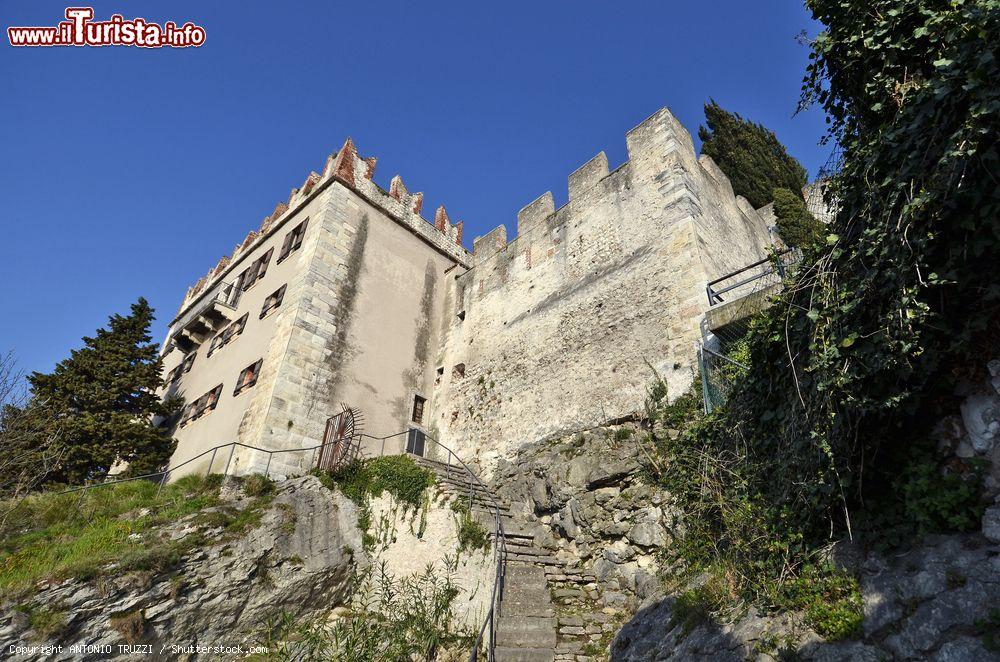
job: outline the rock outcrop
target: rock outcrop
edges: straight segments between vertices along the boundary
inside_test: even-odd
[[[611,647],[611,659],[627,662],[647,662],[673,660],[709,660],[732,661],[786,659],[877,662],[883,660],[1000,661],[1000,549],[978,534],[934,536],[907,553],[889,556],[873,553],[863,557],[842,547],[840,562],[851,567],[859,576],[865,616],[858,640],[826,642],[807,626],[799,614],[767,615],[753,610],[731,623],[720,624],[709,619],[694,625],[681,616],[675,595],[648,598],[630,621],[620,631]]]
[[[278,483],[275,497],[257,525],[238,538],[214,544],[222,530],[199,528],[197,514],[180,521],[160,533],[174,540],[201,533],[209,542],[185,556],[173,570],[154,576],[133,572],[117,575],[112,572],[94,581],[69,580],[43,587],[18,610],[7,604],[0,615],[0,644],[6,652],[9,646],[29,646],[34,643],[65,646],[61,655],[21,655],[17,659],[79,659],[89,657],[70,651],[70,645],[111,646],[116,653],[118,644],[150,644],[154,653],[179,653],[172,646],[224,646],[237,655],[239,645],[245,653],[254,643],[257,630],[284,611],[299,616],[334,608],[349,598],[355,567],[366,564],[356,505],[337,491],[325,489],[316,477],[307,476]],[[65,622],[56,633],[41,641],[30,629],[26,612],[33,608],[58,610]],[[236,494],[231,506],[246,507],[248,500]]]

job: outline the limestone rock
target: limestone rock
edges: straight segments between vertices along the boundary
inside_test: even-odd
[[[113,616],[134,615],[141,641],[148,644],[203,643],[234,645],[252,643],[251,634],[283,610],[296,615],[333,608],[349,596],[353,569],[365,562],[356,506],[344,496],[323,487],[317,478],[309,476],[281,482],[272,507],[263,514],[260,525],[239,539],[196,550],[188,554],[174,570],[140,582],[132,575],[108,578],[98,587],[91,583],[69,580],[46,587],[26,601],[31,606],[56,606],[66,614],[66,626],[47,643],[105,645],[129,643],[110,623]],[[9,604],[0,609],[0,644],[3,648],[23,642],[24,619]],[[67,647],[65,654],[51,659],[73,659]]]

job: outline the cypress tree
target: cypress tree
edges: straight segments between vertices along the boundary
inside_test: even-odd
[[[802,248],[817,242],[823,237],[824,225],[814,217],[808,209],[802,196],[788,189],[779,188],[774,190],[773,194],[774,202],[774,210],[778,232],[782,240],[789,246]]]
[[[711,157],[730,180],[735,193],[743,196],[756,208],[763,207],[772,201],[772,193],[776,187],[799,191],[807,184],[807,173],[800,163],[788,154],[773,132],[762,125],[744,119],[739,114],[727,112],[712,100],[704,108],[707,126],[700,126],[698,134],[703,143],[701,151]]]
[[[141,297],[131,308],[129,316],[112,315],[106,328],[99,329],[94,337],[83,337],[83,348],[71,350],[71,356],[57,364],[53,372],[45,374],[36,372],[28,377],[32,398],[27,411],[46,423],[44,433],[47,438],[56,438],[63,450],[59,464],[48,476],[48,481],[73,484],[104,477],[117,461],[129,462],[129,473],[138,474],[154,471],[168,460],[176,444],[167,431],[154,427],[151,420],[154,415],[170,416],[173,406],[161,403],[155,392],[162,384],[162,365],[157,344],[152,342],[149,330],[153,317],[153,308]]]

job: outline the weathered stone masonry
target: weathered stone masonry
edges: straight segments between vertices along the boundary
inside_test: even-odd
[[[195,309],[218,282],[227,282],[308,216],[303,245],[245,296],[252,313],[244,336],[208,359],[196,358],[192,372],[182,380],[189,401],[221,381],[226,385],[217,410],[179,431],[175,463],[213,445],[233,440],[269,449],[307,448],[321,442],[326,419],[344,404],[365,412],[365,431],[382,436],[410,427],[414,397],[428,398],[420,427],[488,468],[523,444],[630,415],[639,409],[655,368],[677,396],[690,385],[707,280],[764,257],[771,242],[767,221],[734,193],[724,174],[707,157],[697,158],[690,135],[665,108],[626,134],[629,160],[611,172],[603,151],[569,176],[569,202],[557,210],[549,192],[519,211],[516,235],[509,243],[504,225],[474,240],[471,254],[461,247],[462,223],[453,224],[441,207],[431,223],[421,218],[422,194],[409,192],[397,176],[386,193],[371,180],[376,160],[360,158],[350,140],[297,190],[227,258],[189,292],[181,313]],[[237,371],[257,358],[264,358],[256,385],[239,400],[227,396]],[[276,313],[258,321],[254,309],[263,293],[279,285],[287,280],[284,301]],[[271,471],[297,473],[312,460],[301,453],[273,458]],[[231,471],[259,470],[266,458],[237,452]],[[168,370],[184,359],[180,352],[170,352],[165,363]]]
[[[708,303],[703,290],[706,280],[764,257],[771,242],[767,226],[745,200],[735,197],[726,177],[708,157],[696,157],[690,135],[665,108],[627,134],[629,161],[611,172],[603,151],[569,176],[569,202],[556,211],[551,193],[546,193],[518,213],[517,236],[507,244],[504,226],[474,241],[473,268],[448,279],[454,303],[439,360],[444,377],[434,394],[434,424],[448,443],[490,466],[500,457],[510,457],[520,445],[631,414],[640,407],[654,369],[665,377],[675,396],[690,385],[700,318]],[[453,375],[452,366],[464,364],[464,376]]]

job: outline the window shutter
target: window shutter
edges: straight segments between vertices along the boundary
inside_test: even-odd
[[[258,271],[256,275],[256,279],[263,278],[266,273],[269,262],[273,253],[273,248],[270,248],[259,260],[259,267]]]
[[[287,257],[290,253],[292,249],[292,243],[294,236],[294,231],[287,233],[284,239],[277,261],[279,263]]]
[[[293,249],[298,249],[301,245],[308,223],[309,219],[307,217],[294,231],[295,237]]]

